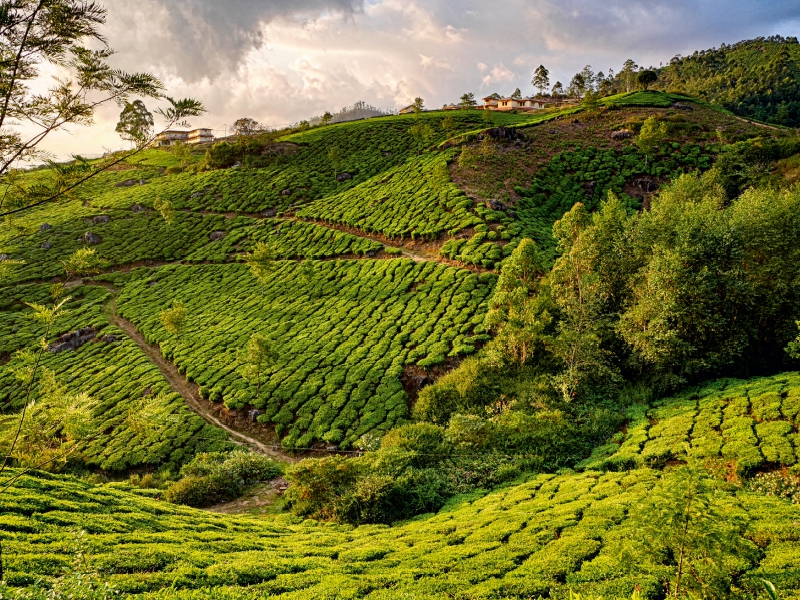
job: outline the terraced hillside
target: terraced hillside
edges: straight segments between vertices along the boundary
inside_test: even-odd
[[[186,164],[164,150],[152,150],[90,181],[77,198],[26,212],[0,227],[0,435],[12,440],[26,393],[21,382],[44,347],[26,438],[34,441],[55,396],[67,397],[88,411],[90,431],[62,467],[84,477],[8,472],[0,491],[1,568],[12,594],[48,594],[104,585],[145,598],[568,598],[571,592],[607,597],[663,598],[675,576],[674,551],[649,521],[668,509],[648,504],[695,484],[728,540],[713,565],[700,544],[692,552],[694,590],[732,590],[732,597],[759,599],[766,578],[787,598],[800,598],[798,485],[800,376],[795,373],[746,381],[720,380],[628,411],[626,428],[608,441],[609,431],[623,421],[615,394],[630,391],[620,385],[582,405],[566,380],[562,394],[554,393],[552,371],[524,362],[534,353],[545,367],[556,359],[542,354],[563,342],[574,289],[579,308],[593,276],[562,269],[543,284],[558,252],[552,226],[579,202],[591,213],[611,194],[621,201],[596,217],[627,227],[672,178],[725,165],[717,180],[683,177],[684,193],[708,184],[721,196],[712,213],[754,182],[774,183],[800,149],[786,131],[764,128],[684,96],[642,92],[536,114],[428,113],[319,127],[272,140],[223,169],[196,155]],[[236,444],[288,460],[301,451],[330,457],[306,461],[286,475],[297,514],[352,514],[356,523],[388,521],[443,507],[392,527],[364,525],[357,528],[279,517],[223,516],[165,503],[166,485],[212,485],[214,474],[180,471],[202,452],[229,451]],[[489,309],[508,316],[503,340],[523,347],[519,364],[496,355]],[[66,295],[69,299],[42,346],[43,325],[31,316]],[[408,425],[423,403],[447,416],[439,422]],[[56,432],[48,452],[69,443],[66,427]],[[326,510],[300,512],[299,501],[324,503]],[[538,285],[562,285],[559,293],[534,295]],[[547,464],[560,474],[524,473]],[[444,385],[430,384],[463,362]],[[541,448],[564,450],[549,463]],[[517,478],[492,492],[475,489]],[[132,476],[132,484],[95,482]],[[594,331],[579,339],[599,345]],[[48,172],[26,174],[32,183]]]
[[[531,115],[492,114],[488,123],[479,110],[382,118],[317,128],[285,137],[260,151],[259,166],[182,173],[176,156],[154,149],[88,182],[78,200],[38,208],[12,220],[0,230],[0,252],[10,261],[3,282],[2,319],[8,323],[0,367],[6,411],[19,405],[21,388],[10,385],[21,363],[16,351],[37,345],[24,302],[46,300],[46,284],[65,280],[64,266],[81,248],[94,251],[92,263],[76,270],[69,284],[78,311],[56,325],[52,337],[92,325],[98,340],[115,326],[135,327],[163,355],[162,378],[172,363],[200,388],[192,394],[209,398],[208,409],[239,422],[213,402],[235,410],[258,409],[262,440],[294,449],[329,443],[348,449],[365,433],[381,432],[409,418],[410,399],[430,378],[473,352],[488,339],[482,323],[495,278],[468,272],[497,270],[522,237],[532,237],[545,249],[553,247],[551,224],[577,201],[593,209],[609,190],[619,193],[631,211],[646,203],[662,183],[682,172],[708,168],[724,149],[719,141],[743,139],[766,131],[681,96],[639,93],[607,98],[601,111],[573,107]],[[253,332],[269,336],[279,353],[257,398],[238,355]],[[144,359],[152,349],[119,340],[137,359],[113,357],[118,346],[90,344],[71,353],[87,371],[101,373],[97,364]],[[98,412],[147,411],[141,391],[155,387],[148,383],[126,397],[93,387]],[[650,115],[668,124],[668,140],[651,157],[637,147],[632,136]],[[178,299],[188,307],[187,333],[178,341],[162,327],[158,314]],[[276,261],[269,280],[260,285],[241,262],[260,243]],[[86,458],[112,471],[160,461],[181,463],[180,453],[128,459]],[[67,385],[84,383],[63,355],[46,356],[45,364]],[[121,421],[108,431],[112,439],[125,428]],[[36,171],[31,180],[48,176],[46,171]],[[193,425],[194,438],[207,438]]]

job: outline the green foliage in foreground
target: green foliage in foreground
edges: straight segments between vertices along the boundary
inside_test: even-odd
[[[748,380],[719,380],[686,391],[677,396],[660,401],[650,410],[636,409],[631,413],[632,419],[625,433],[606,446],[599,447],[591,457],[582,463],[581,468],[623,470],[642,465],[662,465],[677,459],[685,459],[687,450],[690,455],[700,459],[717,459],[726,463],[728,469],[740,476],[748,476],[762,468],[790,467],[800,462],[800,436],[797,432],[800,421],[800,373],[787,374]]]
[[[286,477],[293,484],[287,494],[292,511],[302,516],[348,523],[391,523],[422,513],[437,510],[452,496],[480,489],[490,489],[525,472],[538,471],[552,472],[572,466],[600,442],[608,438],[622,422],[619,416],[609,411],[597,410],[581,417],[559,411],[543,412],[532,415],[510,410],[487,420],[471,415],[455,415],[447,428],[425,423],[396,427],[383,437],[378,450],[353,459],[336,456],[316,460],[308,459],[288,469]],[[361,444],[368,447],[373,440],[364,439]]]
[[[3,540],[7,585],[28,587],[42,577],[51,582],[72,566],[76,552],[81,551],[85,578],[108,584],[123,593],[163,599],[280,597],[289,600],[328,598],[364,598],[380,600],[427,598],[522,599],[541,596],[566,600],[572,590],[591,598],[629,597],[637,585],[643,599],[663,598],[665,582],[675,582],[676,560],[670,553],[640,552],[643,524],[637,515],[660,497],[648,493],[655,487],[674,491],[687,489],[679,476],[644,469],[623,473],[595,473],[537,476],[485,495],[456,498],[435,515],[428,515],[394,527],[325,525],[282,517],[272,520],[213,514],[176,506],[154,499],[158,491],[136,491],[125,484],[101,486],[56,476],[25,476],[0,501],[0,535]],[[800,598],[800,557],[797,553],[799,508],[779,499],[731,489],[705,496],[746,551],[731,557],[728,544],[721,548],[726,557],[717,581],[726,591],[713,597],[763,598],[762,578],[774,582],[783,598]],[[697,582],[687,575],[688,588],[697,590]],[[74,530],[87,532],[77,539]]]
[[[160,344],[162,352],[200,386],[203,394],[237,409],[249,405],[263,409],[262,422],[274,423],[287,448],[304,448],[318,440],[349,445],[369,431],[383,432],[408,418],[408,398],[400,379],[407,364],[429,368],[445,362],[449,358],[473,353],[477,343],[486,339],[480,327],[495,277],[442,266],[403,260],[385,260],[280,262],[262,292],[261,285],[244,265],[165,267],[152,272],[152,277],[127,284],[118,301],[120,314],[134,322],[150,342]],[[236,355],[254,332],[267,336],[279,358],[264,372],[260,397],[255,396],[256,384],[243,377]],[[178,299],[188,308],[186,327],[180,341],[171,339],[158,321],[158,313]]]

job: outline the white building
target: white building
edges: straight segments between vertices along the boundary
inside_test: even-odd
[[[169,146],[173,145],[177,142],[181,142],[192,145],[196,144],[213,142],[214,138],[212,130],[207,128],[201,128],[190,131],[170,130],[165,131],[158,135],[157,140],[157,146]]]

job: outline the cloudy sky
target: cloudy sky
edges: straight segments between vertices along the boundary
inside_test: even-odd
[[[618,69],[627,57],[644,66],[665,63],[674,56],[762,35],[800,36],[800,2],[791,0],[461,0],[105,0],[109,13],[105,33],[115,51],[114,65],[127,70],[155,72],[173,97],[195,96],[206,104],[209,113],[191,123],[221,131],[239,117],[249,116],[272,127],[292,123],[363,100],[381,108],[396,108],[421,95],[429,108],[456,101],[462,93],[510,93],[517,87],[529,94],[532,70],[541,63],[551,70],[551,80],[565,83],[587,63],[596,70]],[[99,114],[95,126],[58,135],[47,144],[56,153],[80,152],[89,153],[124,147],[114,130],[119,110],[114,105]]]

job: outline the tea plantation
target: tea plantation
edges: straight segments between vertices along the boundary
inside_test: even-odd
[[[89,396],[93,434],[79,450],[86,465],[114,472],[123,472],[130,468],[147,467],[178,466],[198,452],[228,449],[232,447],[225,432],[208,424],[188,408],[181,396],[174,392],[159,371],[136,345],[119,330],[109,325],[101,310],[111,296],[106,289],[99,287],[79,287],[69,290],[75,298],[65,306],[69,311],[53,332],[53,336],[86,327],[94,327],[94,339],[77,350],[44,355],[42,366],[55,374],[57,381],[73,393],[86,392]],[[20,350],[35,350],[44,327],[30,318],[30,311],[21,301],[45,303],[49,296],[48,286],[38,285],[4,290],[4,299],[11,301],[0,309],[0,353],[11,359],[0,367],[0,405],[6,410],[18,408],[25,393],[14,373],[25,364],[15,353]]]
[[[164,267],[126,286],[118,302],[120,314],[135,323],[151,343],[155,343],[213,400],[224,400],[229,407],[254,406],[264,410],[261,421],[274,424],[286,448],[304,448],[321,439],[347,447],[370,430],[384,431],[408,417],[408,400],[401,381],[406,365],[431,367],[473,352],[477,344],[486,339],[481,327],[495,275],[476,275],[468,271],[403,259],[376,261],[281,262],[264,289],[246,267],[233,265]],[[278,358],[266,373],[259,398],[255,396],[256,386],[247,382],[238,372],[236,354],[255,332],[272,339]],[[183,302],[189,312],[187,331],[179,341],[172,338],[162,328],[157,314],[175,300]]]
[[[6,281],[13,283],[54,278],[65,274],[61,263],[80,248],[89,246],[94,249],[101,268],[106,269],[146,262],[225,262],[235,259],[235,254],[250,251],[257,241],[268,243],[277,258],[311,257],[326,258],[349,254],[360,255],[381,250],[382,244],[345,233],[294,221],[258,220],[246,217],[227,218],[223,215],[176,211],[169,223],[157,212],[145,209],[136,212],[117,210],[99,211],[95,209],[57,206],[44,209],[16,222],[21,231],[5,230],[0,234],[0,242],[5,253],[13,257],[24,257],[25,264],[14,270]],[[99,238],[95,244],[87,245],[84,237],[89,231]]]
[[[411,160],[346,192],[316,201],[298,211],[296,216],[357,228],[368,233],[379,233],[391,238],[422,238],[435,239],[445,232],[454,233],[484,221],[470,210],[474,203],[450,182],[447,164],[449,156],[445,154]]]
[[[727,545],[697,547],[688,557],[699,598],[764,598],[764,579],[777,586],[781,598],[800,600],[800,375],[794,372],[745,380],[651,382],[624,378],[641,367],[628,349],[605,347],[619,316],[592,312],[619,289],[596,287],[592,261],[576,252],[575,279],[540,281],[558,255],[552,226],[578,202],[594,212],[611,192],[622,198],[624,218],[649,209],[660,187],[679,175],[733,165],[729,179],[710,180],[734,200],[742,189],[765,181],[784,187],[771,165],[800,149],[787,132],[763,129],[680,94],[637,92],[530,114],[434,111],[274,133],[243,151],[248,141],[232,139],[188,158],[152,148],[89,181],[74,197],[9,218],[0,229],[0,442],[10,444],[26,395],[21,380],[45,330],[30,305],[70,295],[44,346],[63,335],[91,328],[87,343],[61,352],[44,351],[33,398],[45,395],[45,376],[71,394],[85,394],[92,430],[58,474],[7,468],[0,482],[0,598],[131,597],[143,598],[440,599],[621,598],[665,599],[678,561],[646,516],[670,512],[649,504],[681,487],[701,469],[707,510]],[[300,464],[274,468],[286,477],[255,485],[270,498],[260,516],[199,511],[169,503],[171,485],[206,485],[215,474],[187,474],[187,464],[235,448],[225,430],[277,445],[259,450]],[[333,511],[300,512],[299,501],[315,506],[328,500],[358,516],[378,501],[391,526],[334,524],[300,519],[286,511],[326,518]],[[582,369],[621,375],[589,400],[568,393],[573,379],[552,376],[570,359]],[[664,126],[656,144],[639,143],[646,118]],[[411,424],[426,403],[441,408],[447,419]],[[569,447],[569,462],[540,461],[545,447]],[[50,176],[44,168],[22,176],[28,186]],[[441,483],[448,470],[463,486],[445,489]],[[214,152],[239,156],[223,165],[214,162]],[[212,510],[247,513],[235,502]],[[252,260],[260,251],[265,258],[257,278]],[[522,350],[509,358],[495,341]],[[70,260],[91,255],[92,264],[71,266]],[[50,443],[70,443],[64,427]],[[581,429],[587,441],[562,433]]]
[[[568,598],[571,591],[609,598],[629,597],[635,587],[648,600],[663,597],[659,579],[666,567],[653,558],[627,564],[624,554],[640,540],[641,523],[632,514],[662,476],[658,471],[641,469],[620,473],[615,472],[533,476],[490,493],[456,498],[436,515],[426,515],[395,527],[369,526],[354,528],[281,518],[267,520],[214,514],[169,505],[155,498],[156,491],[137,491],[125,485],[101,486],[63,476],[26,476],[1,498],[0,527],[6,561],[6,583],[16,586],[31,584],[41,577],[52,579],[77,565],[85,579],[93,573],[116,590],[142,598],[250,598],[277,597],[288,599],[347,598],[393,599],[424,598]],[[780,587],[782,598],[800,598],[799,507],[784,500],[732,488],[724,493],[725,509],[731,519],[745,519],[744,541],[749,550],[737,563],[737,598],[760,598],[762,577]]]
[[[800,411],[800,379],[795,373],[784,376],[743,381],[733,380],[719,380],[699,389],[690,390],[679,396],[656,404],[652,409],[636,413],[624,437],[617,442],[600,448],[582,465],[586,468],[631,468],[638,465],[661,464],[685,457],[687,451],[699,458],[726,461],[731,469],[741,476],[751,475],[759,469],[792,466],[800,462],[800,436],[798,430]]]

